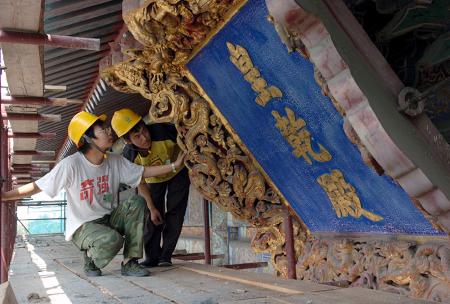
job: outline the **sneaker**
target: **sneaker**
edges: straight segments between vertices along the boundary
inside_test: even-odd
[[[139,263],[142,266],[147,268],[154,267],[158,266],[158,260],[154,261],[156,260],[145,260]]]
[[[158,264],[159,267],[169,267],[173,265],[171,261],[169,260],[161,260]]]
[[[140,277],[149,276],[150,272],[138,263],[137,259],[131,259],[124,265],[122,261],[121,268],[121,274],[125,276],[133,276]]]
[[[84,253],[84,271],[87,277],[94,277],[101,276],[102,274],[101,270],[97,267],[91,258],[87,256],[87,252],[85,250]]]

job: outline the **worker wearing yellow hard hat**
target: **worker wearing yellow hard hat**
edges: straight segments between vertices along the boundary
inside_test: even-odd
[[[128,133],[131,129],[141,121],[142,117],[140,116],[130,109],[125,108],[115,112],[113,115],[111,122],[112,127],[118,137],[121,137]]]
[[[99,116],[93,114],[88,112],[82,111],[75,115],[72,119],[69,124],[68,130],[68,134],[69,138],[73,141],[76,146],[79,147],[82,145],[82,138],[85,133],[95,122],[100,121],[104,122],[106,119],[106,115],[103,114]]]
[[[146,199],[140,196],[133,196],[118,205],[118,190],[121,183],[135,188],[148,177],[163,175],[171,172],[173,167],[180,168],[183,162],[184,155],[180,154],[174,163],[161,166],[142,166],[134,164],[120,155],[112,154],[107,158],[103,157],[114,143],[111,130],[105,123],[107,117],[103,114],[99,116],[83,111],[74,116],[68,125],[68,133],[69,137],[77,147],[78,151],[62,160],[47,174],[36,181],[7,192],[1,192],[3,200],[17,200],[43,191],[52,198],[62,190],[66,190],[67,204],[66,240],[73,242],[78,248],[84,252],[84,270],[87,276],[101,276],[101,269],[107,265],[124,245],[124,260],[121,267],[121,275],[134,276],[149,276],[148,270],[138,264],[138,259],[142,257],[143,241],[143,227],[146,216]]]
[[[145,178],[147,185],[139,185],[138,189],[139,193],[144,192],[149,188],[151,196],[147,204],[150,210],[150,217],[147,221],[144,236],[144,247],[146,259],[140,264],[147,267],[158,266],[172,266],[171,258],[181,232],[189,194],[189,187],[190,183],[187,169],[183,167],[178,169],[173,168],[172,172],[162,176]],[[146,125],[140,116],[131,110],[125,108],[115,112],[111,121],[111,125],[118,137],[123,137],[126,143],[122,154],[129,160],[137,164],[147,166],[171,164],[180,150],[176,142],[177,132],[173,124],[161,123]]]

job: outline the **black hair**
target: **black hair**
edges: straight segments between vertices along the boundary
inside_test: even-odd
[[[141,118],[138,123],[131,129],[125,134],[123,136],[124,139],[129,140],[130,140],[130,136],[131,134],[139,131],[141,127],[145,127],[146,126],[144,121]]]
[[[86,136],[90,138],[96,138],[94,131],[94,128],[96,125],[102,127],[104,124],[104,122],[100,120],[97,120],[86,130],[80,141],[82,143],[81,146],[77,148],[78,151],[84,154],[90,149],[90,145],[83,137]]]

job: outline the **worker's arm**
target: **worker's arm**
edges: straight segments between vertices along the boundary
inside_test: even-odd
[[[1,198],[6,201],[9,200],[18,200],[38,193],[42,190],[37,186],[35,182],[33,182],[24,185],[18,188],[5,192],[1,191]]]
[[[145,166],[144,169],[143,174],[143,178],[159,176],[169,173],[173,171],[173,166],[176,169],[180,168],[182,165],[186,155],[186,153],[182,152],[181,151],[178,155],[177,160],[173,163],[167,165],[153,166]]]
[[[147,185],[146,184],[144,179],[142,179],[140,184],[138,186],[138,192],[146,201],[149,211],[150,209],[150,214],[151,220],[155,225],[159,225],[163,223],[163,221],[162,217],[160,213],[156,208],[151,197],[150,192]]]

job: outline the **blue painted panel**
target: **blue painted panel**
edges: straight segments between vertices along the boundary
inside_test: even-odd
[[[288,53],[271,24],[267,19],[268,13],[263,0],[250,0],[210,42],[187,64],[188,68],[264,169],[294,209],[312,232],[369,232],[385,234],[399,233],[423,235],[437,235],[442,233],[436,230],[432,226],[415,207],[406,194],[393,180],[386,176],[379,176],[362,161],[359,151],[348,139],[344,133],[342,116],[337,112],[329,98],[322,95],[320,88],[314,80],[312,64],[296,53]],[[274,109],[285,117],[285,107],[291,108],[296,116],[304,119],[313,138],[314,151],[318,151],[318,143],[322,144],[331,154],[333,158],[327,162],[313,161],[312,165],[308,165],[303,158],[297,158],[292,154],[293,148],[289,145],[275,125],[275,120],[271,113]],[[323,174],[329,173],[336,168],[344,174],[345,180],[355,188],[363,208],[385,218],[377,223],[364,217],[356,218],[350,216],[338,218],[326,193],[315,179]],[[229,59],[229,52],[226,45],[227,41],[244,47],[268,84],[278,87],[283,93],[283,97],[272,99],[264,108],[255,102],[256,94],[240,72]]]

